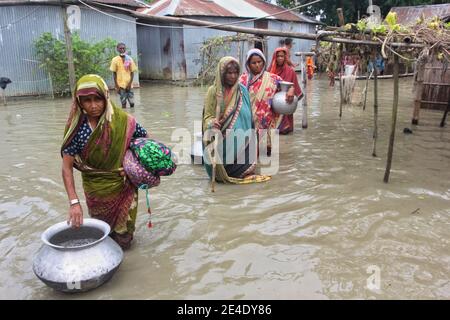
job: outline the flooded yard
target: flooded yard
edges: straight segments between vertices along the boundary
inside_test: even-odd
[[[48,227],[67,218],[68,202],[61,176],[60,144],[70,105],[70,99],[10,99],[7,106],[0,105],[0,262],[0,299],[359,299],[450,299],[450,122],[443,128],[439,128],[442,112],[421,110],[420,126],[411,126],[413,96],[411,78],[400,79],[400,101],[393,163],[389,185],[383,182],[391,120],[393,80],[379,80],[380,104],[378,158],[372,157],[373,92],[370,87],[366,111],[357,105],[344,107],[342,119],[339,119],[339,88],[329,88],[326,79],[315,79],[307,86],[309,117],[309,129],[301,129],[301,108],[294,115],[296,127],[293,135],[280,137],[280,164],[278,173],[267,183],[248,185],[216,185],[216,192],[211,194],[208,176],[201,165],[180,164],[174,175],[162,178],[160,186],[150,190],[154,228],[147,229],[145,193],[141,191],[136,239],[115,276],[102,287],[84,294],[66,295],[53,291],[37,279],[32,270],[32,258],[41,245],[40,235]],[[143,82],[141,89],[135,89],[136,107],[130,111],[153,137],[173,147],[172,134],[176,128],[187,128],[194,136],[194,121],[200,121],[206,88],[173,86]],[[87,217],[80,177],[76,172],[76,185]],[[361,94],[365,81],[357,81],[356,96]],[[403,134],[404,127],[412,128],[413,134]]]

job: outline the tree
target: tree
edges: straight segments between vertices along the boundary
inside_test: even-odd
[[[320,2],[304,8],[300,8],[300,12],[310,16],[320,16],[322,22],[326,23],[328,25],[335,26],[338,24],[338,20],[336,10],[338,8],[344,8],[344,17],[346,22],[357,22],[359,16],[367,15],[366,11],[369,4],[368,0],[361,1],[357,0],[323,0]],[[389,12],[392,7],[401,6],[430,5],[428,4],[440,4],[447,3],[447,0],[373,0],[372,3],[380,7],[383,18]],[[283,7],[290,8],[300,5],[302,3],[307,3],[312,1],[310,0],[303,1],[289,0],[277,0],[277,3]]]

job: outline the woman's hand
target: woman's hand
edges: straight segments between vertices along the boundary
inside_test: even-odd
[[[219,130],[221,129],[221,125],[219,121],[216,119],[214,119],[212,123],[212,127],[213,129],[217,129]]]
[[[290,87],[286,94],[286,102],[289,104],[293,102],[295,96],[294,91],[294,87],[292,87],[294,86]]]
[[[70,206],[69,211],[69,217],[67,223],[73,227],[75,228],[79,228],[83,223],[83,211],[80,203],[76,203],[78,204],[72,205]]]

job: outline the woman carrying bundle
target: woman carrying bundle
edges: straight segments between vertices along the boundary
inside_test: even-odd
[[[137,187],[126,178],[122,167],[125,155],[130,145],[132,138],[147,137],[147,131],[136,122],[135,118],[115,106],[110,98],[108,88],[104,80],[99,75],[85,75],[77,83],[69,117],[65,128],[63,144],[61,148],[62,162],[62,174],[65,187],[69,200],[69,214],[68,223],[75,227],[79,227],[83,222],[83,211],[75,187],[73,171],[73,166],[81,172],[83,187],[90,216],[107,222],[113,231],[110,236],[124,249],[129,248],[133,237],[137,212],[137,202],[138,198]],[[159,177],[154,177],[152,186],[159,185]]]

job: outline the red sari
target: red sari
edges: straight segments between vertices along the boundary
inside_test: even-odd
[[[288,65],[286,57],[283,66],[278,66],[276,62],[276,57],[277,53],[281,51],[285,52],[285,58],[287,55],[286,48],[279,47],[275,50],[273,54],[272,61],[269,68],[269,72],[273,73],[281,77],[285,81],[294,83],[294,94],[300,99],[302,95],[302,92],[294,69]],[[279,131],[280,134],[287,134],[293,132],[294,126],[293,119],[293,115],[279,115],[276,120],[276,127]]]

